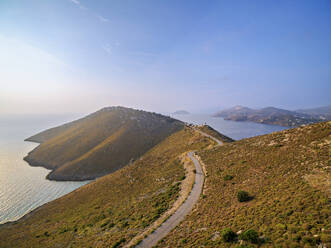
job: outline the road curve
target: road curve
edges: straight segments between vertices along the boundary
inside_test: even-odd
[[[217,143],[218,146],[223,145],[223,142],[212,136],[208,134],[197,129],[193,129],[198,132],[202,135],[207,137],[213,140]]]
[[[198,160],[194,157],[193,152],[188,152],[188,156],[194,164],[196,172],[195,177],[195,181],[192,190],[190,194],[184,203],[180,206],[176,212],[163,223],[152,233],[142,240],[142,242],[135,247],[143,248],[147,248],[155,246],[158,242],[160,240],[166,236],[170,231],[178,225],[193,208],[196,202],[198,201],[203,188],[204,176],[201,166]]]

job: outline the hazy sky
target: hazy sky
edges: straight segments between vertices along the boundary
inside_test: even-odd
[[[171,112],[178,109],[186,109],[193,112],[210,111],[239,104],[254,107],[273,106],[291,109],[331,104],[331,0],[249,1],[218,1],[115,0],[0,0],[0,113],[50,113],[91,112],[105,106],[120,105],[161,112]]]

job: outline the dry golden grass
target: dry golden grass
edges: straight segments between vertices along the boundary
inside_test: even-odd
[[[67,195],[44,205],[16,223],[0,226],[0,248],[29,247],[114,247],[125,244],[156,220],[173,205],[179,194],[181,181],[185,172],[182,162],[178,159],[179,155],[190,150],[199,150],[210,145],[211,141],[188,128],[178,131],[153,148],[142,157],[133,163],[111,174],[98,179],[94,182],[82,187]]]
[[[174,119],[157,114],[120,107],[114,107],[101,110],[77,121],[55,128],[47,130],[28,139],[29,140],[42,141],[42,144],[28,154],[28,156],[24,159],[32,165],[45,167],[54,170],[46,177],[53,180],[82,180],[93,179],[113,172],[128,164],[129,162],[138,158],[154,146],[173,133],[178,131],[184,127],[183,123]]]
[[[239,247],[239,242],[227,243],[222,240],[221,231],[225,228],[230,228],[235,232],[253,229],[259,233],[261,244],[255,244],[245,241],[247,246],[278,247],[315,247],[323,242],[329,248],[331,244],[331,202],[325,190],[327,181],[325,175],[329,177],[330,169],[329,141],[331,133],[331,122],[326,122],[233,142],[208,150],[199,151],[199,155],[205,164],[207,171],[206,189],[204,191],[205,197],[201,198],[198,204],[191,214],[164,239],[158,246],[163,247]],[[239,202],[237,198],[237,192],[244,189],[254,198],[249,202]],[[311,175],[318,175],[321,179],[321,175],[313,171],[323,171],[323,180],[312,180]]]
[[[211,127],[207,125],[203,125],[196,127],[203,132],[214,137],[215,138],[225,143],[231,142],[235,141],[233,139],[220,133]]]
[[[185,179],[183,176],[182,180],[183,179],[180,186],[180,191],[176,200],[170,209],[169,209],[153,223],[142,232],[140,233],[136,236],[127,244],[123,247],[133,247],[147,235],[148,235],[156,229],[173,214],[177,211],[180,206],[182,205],[189,195],[192,189],[194,181],[195,181],[195,174],[194,172],[195,168],[193,163],[189,157],[188,158],[187,153],[185,153],[180,156],[180,160],[183,165],[185,169]]]

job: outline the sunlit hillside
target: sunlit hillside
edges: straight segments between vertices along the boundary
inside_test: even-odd
[[[190,150],[199,150],[214,144],[211,140],[198,134],[190,129],[186,128],[175,133],[156,146],[142,157],[131,165],[123,168],[111,174],[98,179],[94,182],[79,189],[65,196],[47,204],[15,223],[0,226],[0,247],[67,247],[116,247],[128,242],[137,234],[141,232],[169,208],[177,197],[180,184],[185,174],[183,166],[179,161],[179,155]]]
[[[158,247],[306,247],[316,247],[320,244],[326,245],[321,247],[331,247],[331,217],[330,164],[331,122],[322,123],[283,131],[267,135],[237,141],[209,150],[204,150],[199,153],[206,166],[208,175],[203,197],[190,215],[160,243]],[[239,191],[244,191],[248,193],[246,198],[245,193]],[[246,245],[239,246],[240,242]]]
[[[27,139],[31,141],[41,142],[41,145],[28,154],[28,156],[24,159],[32,165],[41,166],[53,170],[47,177],[53,180],[80,180],[93,179],[115,171],[119,169],[138,158],[154,146],[173,133],[183,128],[184,124],[172,118],[153,113],[121,107],[105,108],[79,120],[55,128],[49,129]]]

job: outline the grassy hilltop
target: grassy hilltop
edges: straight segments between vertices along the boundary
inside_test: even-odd
[[[202,136],[187,127],[173,134],[157,145],[132,164],[113,173],[97,179],[96,181],[82,187],[67,195],[46,204],[16,222],[0,226],[0,248],[29,247],[117,247],[129,242],[136,235],[140,233],[170,207],[178,195],[181,180],[185,174],[184,169],[178,158],[184,152],[191,150],[200,150],[215,144],[211,140]]]
[[[330,186],[331,122],[322,123],[283,131],[267,135],[237,141],[209,150],[200,151],[199,153],[206,166],[208,175],[204,191],[204,195],[192,213],[160,243],[159,247],[258,247],[316,247],[321,243],[326,244],[322,247],[331,247],[331,191]],[[241,190],[248,193],[248,197],[240,198],[243,202],[238,201],[238,194]],[[242,235],[237,235],[238,231]],[[223,241],[228,238],[228,242]],[[240,193],[241,197],[245,194]],[[244,243],[240,246],[240,242]]]
[[[157,144],[173,133],[182,129],[185,124],[172,118],[153,113],[121,107],[111,107],[105,108],[86,117],[64,125],[44,131],[27,139],[29,141],[39,142],[42,144],[28,154],[25,160],[35,166],[43,166],[53,171],[46,178],[54,180],[82,180],[93,179],[113,172],[121,168],[142,155]]]
[[[227,137],[206,126],[195,127],[223,140],[225,145],[215,147],[215,142],[189,127],[185,127],[169,136],[131,164],[78,189],[67,195],[44,205],[18,221],[0,226],[0,247],[120,247],[128,243],[132,238],[141,233],[171,207],[178,196],[181,183],[184,177],[184,170],[178,156],[190,150],[196,150],[202,161],[207,173],[202,195],[194,209],[180,224],[158,243],[157,247],[231,247],[235,248],[262,247],[318,247],[331,247],[331,191],[330,186],[331,122],[324,122],[233,142]]]

